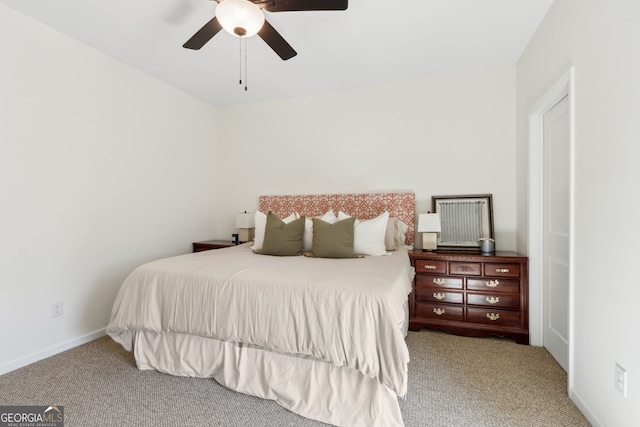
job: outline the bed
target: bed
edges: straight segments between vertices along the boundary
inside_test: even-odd
[[[270,212],[282,218],[298,213],[317,218],[331,211],[344,212],[359,219],[356,226],[370,224],[384,212],[407,226],[403,236],[405,245],[380,256],[360,256],[349,259],[306,256],[273,256],[254,253],[258,240],[233,247],[178,256],[150,262],[135,269],[122,285],[113,307],[107,333],[129,351],[133,351],[138,368],[155,370],[173,375],[213,378],[222,385],[236,391],[275,401],[286,409],[305,417],[338,426],[404,426],[397,399],[406,395],[409,355],[405,340],[408,323],[407,301],[413,277],[407,252],[414,239],[414,193],[390,193],[296,196],[260,196],[258,212]]]

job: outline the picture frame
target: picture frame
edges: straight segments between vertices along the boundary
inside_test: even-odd
[[[492,194],[481,194],[477,195],[462,195],[432,196],[432,210],[440,216],[441,229],[437,242],[438,249],[453,250],[480,250],[480,239],[494,239],[494,232],[492,198]]]

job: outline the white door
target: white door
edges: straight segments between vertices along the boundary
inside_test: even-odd
[[[543,338],[544,346],[567,372],[568,366],[569,324],[569,282],[570,260],[569,254],[570,220],[570,123],[568,95],[543,115],[544,188],[543,197],[543,290],[544,299],[543,318],[544,323]]]

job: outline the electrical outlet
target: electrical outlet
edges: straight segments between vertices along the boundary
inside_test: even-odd
[[[60,301],[52,304],[52,317],[59,317],[63,315],[63,303],[64,302]]]
[[[615,368],[615,387],[625,398],[627,394],[627,377],[626,370],[616,363]]]

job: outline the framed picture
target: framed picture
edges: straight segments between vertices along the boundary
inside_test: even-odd
[[[480,245],[479,240],[485,238],[494,239],[492,201],[492,195],[487,193],[482,195],[436,196],[432,197],[432,210],[440,215],[441,229],[437,244],[439,249],[458,249],[462,250],[479,249]]]

